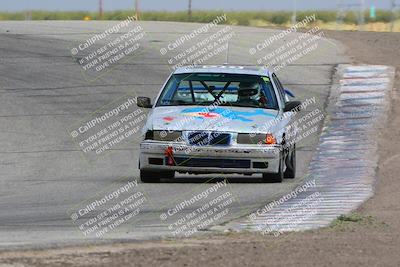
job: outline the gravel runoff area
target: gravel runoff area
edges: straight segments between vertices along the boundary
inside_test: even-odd
[[[353,214],[343,218],[328,228],[300,233],[288,233],[278,237],[255,234],[234,234],[218,235],[193,239],[154,241],[98,246],[74,247],[50,250],[9,252],[0,253],[0,266],[149,266],[153,265],[166,266],[291,266],[352,266],[356,265],[379,266],[400,266],[400,210],[397,205],[400,188],[398,176],[400,172],[400,131],[398,127],[400,123],[399,71],[400,67],[400,34],[363,32],[333,32],[327,32],[327,36],[343,42],[356,63],[391,65],[397,67],[395,88],[393,92],[389,118],[386,129],[377,137],[380,141],[379,149],[380,161],[375,195]]]

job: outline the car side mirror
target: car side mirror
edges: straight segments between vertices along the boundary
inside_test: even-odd
[[[298,109],[301,105],[302,104],[301,101],[289,101],[291,102],[287,102],[284,109],[284,112],[289,112],[295,109]]]
[[[295,94],[294,96],[293,91],[292,93],[289,89],[285,88],[284,90],[285,94],[286,94],[291,97],[294,98],[295,98]]]
[[[137,97],[137,105],[138,107],[147,108],[152,108],[151,99],[147,97]]]

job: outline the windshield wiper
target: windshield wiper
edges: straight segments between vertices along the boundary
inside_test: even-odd
[[[220,105],[221,106],[225,106],[240,107],[256,108],[264,108],[266,107],[262,107],[255,105],[244,104],[234,103],[225,103]]]
[[[161,106],[206,106],[211,104],[208,103],[193,103],[183,102],[179,103],[173,102],[168,104],[164,104]]]
[[[231,103],[227,104],[221,104],[221,106],[225,106],[240,107],[255,107],[260,108],[259,106],[253,105],[249,105],[245,104],[247,105],[242,104],[244,105],[240,104],[234,104]]]

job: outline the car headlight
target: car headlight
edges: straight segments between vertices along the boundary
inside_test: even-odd
[[[180,131],[153,131],[153,140],[158,141],[179,142],[182,141],[182,132]]]
[[[256,144],[263,145],[273,145],[277,143],[276,138],[271,134],[244,134],[240,133],[239,135],[238,133],[237,142],[239,144],[249,144],[258,145]]]
[[[148,130],[145,135],[145,140],[153,140],[154,138],[154,131],[150,130]]]

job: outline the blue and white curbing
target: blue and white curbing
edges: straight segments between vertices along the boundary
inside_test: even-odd
[[[279,200],[279,205],[275,205],[270,209],[265,207],[272,207],[270,203],[238,222],[230,223],[229,228],[236,230],[260,231],[264,233],[277,233],[312,229],[327,226],[340,215],[349,213],[357,208],[365,201],[373,195],[374,186],[378,161],[377,149],[380,130],[384,125],[389,109],[389,99],[394,77],[394,68],[387,66],[361,65],[357,66],[349,65],[340,65],[337,72],[338,84],[332,88],[328,109],[328,116],[324,124],[318,147],[309,168],[309,177],[305,180],[305,184],[315,180],[315,186],[308,187],[293,198],[284,198]]]

